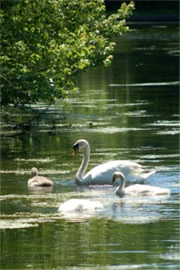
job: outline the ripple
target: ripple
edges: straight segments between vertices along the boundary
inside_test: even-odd
[[[46,175],[62,175],[67,174],[71,172],[71,170],[57,170],[53,169],[53,170],[48,169],[50,170],[46,169],[48,170],[44,170],[40,172],[40,176],[41,174]],[[30,176],[30,170],[0,170],[0,173],[3,174],[9,174],[22,175],[29,174]]]
[[[180,157],[180,154],[151,154],[149,155],[143,155],[142,158],[145,159],[163,159],[161,158],[165,159],[163,158],[169,158]]]
[[[179,129],[177,130],[173,129],[175,130],[158,131],[157,130],[156,134],[163,135],[176,135],[180,134],[180,130]]]
[[[140,83],[124,84],[109,84],[110,87],[134,87],[141,86],[145,87],[158,86],[167,86],[171,85],[171,86],[175,85],[179,85],[180,83],[179,81],[173,81],[171,82],[154,82]]]
[[[170,249],[170,251],[164,254],[160,255],[160,259],[161,258],[166,260],[179,261],[179,247],[175,246],[172,246]]]
[[[145,217],[124,217],[123,219],[123,217],[116,219],[120,222],[124,224],[146,224],[158,222],[161,219],[163,219],[159,216],[149,216]]]
[[[28,213],[24,214],[23,212],[23,214],[5,215],[1,215],[0,226],[0,230],[3,229],[15,229],[26,228],[37,227],[42,223],[53,222],[58,219],[60,219],[60,218],[57,214],[57,216],[48,215],[36,214]]]
[[[180,127],[180,122],[178,121],[169,121],[165,120],[163,121],[158,121],[154,123],[146,124],[148,126],[161,126],[170,127],[175,126],[176,127]]]
[[[45,163],[54,162],[55,160],[56,159],[52,159],[48,157],[46,158],[38,159],[40,158],[34,159],[35,158],[30,159],[18,158],[15,159],[15,161],[26,162],[36,162]]]
[[[21,200],[19,199],[23,200],[21,199],[32,200],[37,199],[41,200],[42,199],[52,199],[56,196],[53,194],[47,194],[41,195],[43,194],[31,195],[25,195],[13,194],[10,194],[6,195],[1,195],[0,197],[0,201],[5,200]]]
[[[107,134],[124,133],[133,131],[143,131],[152,130],[152,128],[121,128],[110,126],[112,127],[108,127],[94,128],[88,129],[84,129],[84,131],[88,131],[90,133],[102,133]],[[79,129],[75,130],[72,132],[79,132]]]

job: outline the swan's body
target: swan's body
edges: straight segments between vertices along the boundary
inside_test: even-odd
[[[74,156],[79,151],[77,150],[83,149],[84,153],[83,159],[80,167],[77,173],[76,172],[75,180],[78,185],[111,185],[112,183],[112,179],[113,173],[117,171],[121,171],[126,177],[128,183],[138,182],[142,183],[145,179],[155,173],[155,171],[150,171],[152,172],[145,173],[141,165],[137,163],[130,161],[118,160],[114,161],[110,161],[102,164],[95,167],[91,170],[85,175],[84,174],[89,162],[90,152],[90,148],[89,144],[86,140],[82,139],[80,139],[74,144],[73,149],[74,149],[73,154]]]
[[[38,174],[38,170],[36,168],[32,168],[31,170],[32,178],[28,180],[28,186],[30,187],[34,187],[38,186],[41,187],[45,187],[52,186],[53,184],[53,182],[47,178],[42,176],[39,176]]]
[[[67,201],[59,206],[58,211],[61,212],[65,213],[70,212],[80,212],[93,211],[104,208],[103,207],[103,206],[100,202],[84,199],[71,199]]]
[[[170,193],[169,189],[157,187],[155,186],[146,185],[136,184],[125,188],[125,176],[120,172],[115,172],[113,175],[113,177],[112,182],[114,183],[117,179],[121,179],[121,183],[115,192],[117,195],[122,196],[126,194],[131,195],[139,196],[140,195],[152,195],[150,196],[157,195],[169,195]]]

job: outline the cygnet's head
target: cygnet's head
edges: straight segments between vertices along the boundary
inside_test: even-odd
[[[31,173],[33,177],[38,175],[38,171],[37,168],[33,167],[31,170]]]
[[[88,146],[89,148],[89,144],[85,139],[81,139],[77,141],[76,142],[73,146],[73,151],[72,155],[75,156],[79,150],[85,148],[83,147]]]
[[[113,185],[117,179],[125,180],[123,179],[125,179],[124,174],[118,171],[117,173],[116,171],[113,175],[112,182]]]

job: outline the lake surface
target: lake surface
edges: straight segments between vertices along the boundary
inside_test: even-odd
[[[1,219],[0,223],[1,231],[1,269],[127,269],[179,269],[179,136],[179,79],[178,60],[179,52],[178,27],[174,25],[132,27],[132,32],[125,35],[118,40],[113,63],[109,68],[101,68],[82,74],[79,79],[80,94],[50,108],[41,122],[23,135],[15,137],[3,137],[1,141]],[[147,179],[146,184],[168,188],[171,192],[171,196],[125,196],[121,198],[115,195],[115,187],[107,186],[77,187],[74,180],[75,174],[80,165],[82,158],[82,152],[78,153],[76,157],[72,158],[72,147],[76,140],[81,138],[87,139],[91,147],[91,157],[88,170],[105,161],[120,159],[136,161],[149,170],[156,170],[156,174]],[[67,213],[63,214],[57,212],[58,206],[71,198],[81,198],[101,202],[104,206],[100,211]],[[46,188],[30,190],[27,186],[27,181],[30,177],[30,169],[34,166],[38,168],[41,174],[50,178],[54,183],[53,189]],[[41,103],[37,108],[46,106]]]

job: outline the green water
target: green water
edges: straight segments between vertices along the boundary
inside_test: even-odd
[[[117,47],[112,66],[106,69],[102,68],[81,74],[79,79],[80,95],[59,103],[51,108],[39,124],[19,137],[2,137],[1,142],[1,219],[0,223],[1,231],[1,269],[135,269],[179,269],[179,113],[178,26],[159,26],[133,27],[132,32],[121,37],[117,43]],[[78,153],[76,157],[72,158],[72,147],[75,141],[83,137],[89,141],[91,148],[91,157],[88,170],[99,164],[109,160],[123,159],[136,161],[148,169],[155,169],[157,173],[147,179],[146,184],[169,188],[171,192],[171,196],[143,197],[127,196],[120,198],[114,194],[115,188],[110,186],[100,187],[77,187],[74,180],[75,174],[81,163],[82,153]],[[91,213],[76,212],[69,215],[58,213],[58,206],[71,198],[82,198],[100,201],[104,206],[102,210]],[[37,167],[43,175],[48,177],[54,182],[54,186],[51,190],[47,188],[30,190],[27,186],[27,181],[30,177],[30,170],[33,166]]]

